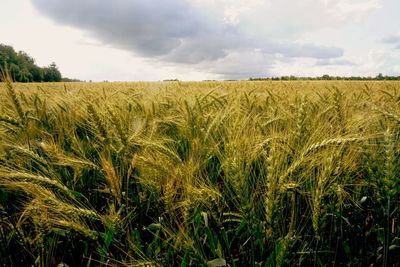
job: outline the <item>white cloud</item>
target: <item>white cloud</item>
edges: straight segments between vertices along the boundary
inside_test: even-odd
[[[394,65],[392,68],[393,74],[396,75],[400,76],[400,65]]]
[[[365,15],[372,11],[373,11],[382,7],[379,1],[377,0],[366,0],[362,1],[346,0],[342,0],[338,1],[334,1],[336,2],[336,7],[340,12],[343,19],[346,17],[351,16],[355,16],[353,15],[360,16]]]
[[[396,34],[392,34],[383,38],[382,42],[385,44],[391,45],[394,49],[399,50],[400,50],[400,33],[394,33]]]
[[[372,49],[368,51],[367,57],[362,59],[358,59],[360,72],[365,74],[371,76],[377,75],[378,73],[382,73],[386,75],[395,75],[394,71],[395,71],[393,64],[400,61],[400,53],[391,53],[390,49],[382,48],[377,49]],[[396,75],[400,75],[399,73]]]

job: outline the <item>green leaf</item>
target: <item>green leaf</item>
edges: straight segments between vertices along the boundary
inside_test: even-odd
[[[180,266],[183,267],[189,266],[188,265],[189,255],[189,251],[190,250],[186,249],[185,254],[183,258],[182,262]]]
[[[210,267],[214,267],[227,266],[226,260],[221,258],[217,258],[219,259],[215,259],[207,262],[207,266]]]
[[[161,224],[157,223],[153,223],[149,225],[145,228],[150,231],[155,231],[161,229],[162,225],[161,227]]]

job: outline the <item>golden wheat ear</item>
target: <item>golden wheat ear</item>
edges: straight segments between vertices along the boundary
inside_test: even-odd
[[[0,74],[1,82],[2,80],[5,84],[7,91],[8,96],[9,96],[12,103],[22,123],[23,124],[24,124],[26,120],[26,116],[24,112],[20,101],[17,96],[17,94],[13,85],[13,80],[10,73],[6,68],[5,70],[1,69],[0,70]]]

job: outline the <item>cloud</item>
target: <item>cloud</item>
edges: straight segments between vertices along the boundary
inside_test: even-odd
[[[137,56],[148,58],[170,64],[183,64],[201,71],[211,71],[225,78],[262,75],[268,73],[268,68],[278,61],[287,60],[291,58],[311,58],[328,60],[341,57],[343,53],[343,49],[335,47],[327,47],[314,44],[304,44],[290,39],[280,40],[273,36],[252,34],[251,30],[242,27],[242,21],[246,16],[257,13],[257,9],[265,6],[270,1],[251,0],[247,6],[245,1],[214,0],[205,0],[201,9],[201,1],[195,0],[116,0],[112,1],[108,0],[31,0],[35,8],[40,12],[60,24],[74,27],[84,30],[105,46],[110,46],[128,51]],[[204,9],[208,3],[209,7],[213,5],[224,3],[221,14]],[[308,2],[320,2],[324,0],[313,0]],[[272,10],[271,17],[277,17]],[[304,4],[303,9],[310,7]],[[289,23],[284,25],[294,26]]]
[[[282,43],[278,44],[271,44],[262,50],[266,53],[279,53],[287,57],[293,58],[300,57],[311,58],[324,59],[340,57],[343,55],[343,49],[334,47],[319,46],[311,44],[289,44]]]
[[[400,65],[394,65],[392,69],[392,72],[395,74],[393,75],[397,75],[400,76]]]
[[[318,66],[328,66],[332,65],[341,66],[354,66],[355,64],[355,63],[349,60],[345,59],[318,59],[315,65]]]
[[[106,43],[110,43],[120,48],[135,51],[146,56],[163,55],[180,45],[182,38],[186,38],[190,36],[199,36],[206,35],[214,30],[210,22],[204,19],[184,1],[162,1],[116,0],[112,1],[104,0],[95,1],[91,0],[72,0],[68,1],[56,0],[31,0],[35,7],[42,13],[48,16],[60,24],[64,24],[80,28],[88,31],[96,37]]]
[[[382,40],[384,43],[391,44],[400,44],[400,34],[396,34],[388,36]]]
[[[389,45],[393,45],[393,48],[396,50],[400,50],[400,33],[398,34],[393,34],[386,37],[382,40],[382,42]]]
[[[380,1],[374,0],[363,0],[359,1],[349,0],[341,0],[337,1],[329,0],[326,2],[336,2],[336,7],[340,12],[342,17],[347,16],[354,16],[354,15],[358,16],[358,19],[362,16],[371,12],[372,11],[379,9],[382,7],[379,2]]]

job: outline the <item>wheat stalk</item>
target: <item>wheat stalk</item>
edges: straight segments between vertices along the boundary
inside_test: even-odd
[[[7,123],[18,127],[21,126],[20,122],[17,120],[9,116],[4,114],[0,114],[0,121],[5,122]]]
[[[93,106],[94,105],[88,104],[87,108],[88,112],[92,119],[96,127],[100,134],[103,139],[107,140],[108,136],[106,128],[102,120],[101,119],[99,114]]]
[[[122,197],[121,188],[121,180],[117,175],[111,160],[108,160],[103,157],[102,156],[101,161],[102,168],[105,174],[105,176],[110,187],[110,190],[113,196],[119,205],[121,205],[121,195]]]
[[[26,121],[26,116],[24,112],[21,104],[18,98],[15,90],[10,76],[6,75],[3,79],[5,82],[7,90],[8,95],[10,98],[12,103],[23,125]]]

